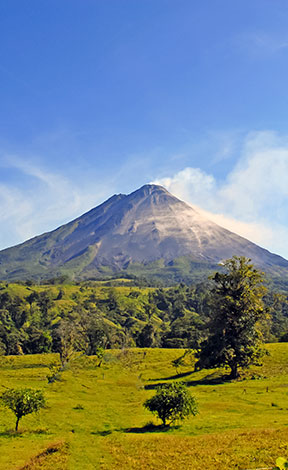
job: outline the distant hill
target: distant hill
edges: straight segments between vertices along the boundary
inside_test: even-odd
[[[44,279],[66,274],[75,279],[103,278],[114,275],[132,275],[171,279],[177,281],[190,281],[204,277],[207,273],[219,268],[217,263],[234,255],[241,255],[251,258],[255,265],[271,275],[288,277],[288,261],[219,226],[201,215],[189,205],[175,197],[162,187],[157,185],[146,185],[128,195],[115,195],[100,205],[74,220],[51,232],[45,233],[16,246],[0,251],[0,279],[5,280]]]

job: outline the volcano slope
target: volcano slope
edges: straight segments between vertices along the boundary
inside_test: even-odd
[[[157,185],[146,185],[128,195],[119,194],[113,196],[102,204],[74,220],[54,230],[31,239],[22,244],[0,251],[0,279],[4,280],[45,279],[61,275],[67,275],[74,279],[102,278],[113,275],[130,275],[162,277],[176,281],[192,281],[214,270],[221,261],[234,255],[250,257],[256,266],[273,276],[288,276],[288,261],[221,227],[203,216],[191,206],[175,197],[162,187]]]

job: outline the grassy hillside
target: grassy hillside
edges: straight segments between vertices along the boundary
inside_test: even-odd
[[[178,350],[145,349],[115,350],[107,352],[103,366],[99,368],[94,357],[77,357],[63,374],[60,382],[48,384],[46,377],[49,371],[48,365],[57,359],[56,355],[45,355],[2,357],[0,361],[1,377],[0,381],[1,391],[8,387],[32,387],[44,390],[47,400],[47,408],[38,414],[25,417],[20,421],[19,433],[13,433],[14,415],[8,410],[0,408],[0,468],[4,470],[25,469],[86,469],[170,470],[190,469],[227,470],[232,468],[249,469],[272,466],[278,456],[288,456],[288,414],[287,397],[288,375],[288,343],[270,345],[262,367],[254,368],[241,380],[233,382],[223,380],[224,370],[193,372],[193,360],[181,368],[179,376],[175,376],[175,369],[170,362],[183,353]],[[181,379],[185,381],[198,403],[200,414],[185,421],[183,425],[165,431],[158,427],[146,426],[151,421],[156,425],[157,421],[142,405],[146,398],[151,397],[157,384]]]

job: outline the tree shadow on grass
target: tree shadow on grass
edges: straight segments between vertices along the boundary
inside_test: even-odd
[[[184,383],[189,387],[190,387],[198,385],[214,385],[223,384],[231,381],[231,380],[230,376],[226,374],[220,376],[216,373],[212,373],[199,380],[195,380],[187,381]],[[144,386],[145,391],[146,390],[152,390],[156,389],[160,386],[164,385],[168,382],[160,382],[162,383],[157,382],[159,383],[148,384]],[[173,379],[174,377],[170,377],[165,380],[168,380]],[[179,378],[179,376],[174,376],[176,377],[174,378]]]
[[[165,377],[154,379],[149,379],[149,381],[171,380],[176,379],[183,378],[188,376],[192,374],[193,374],[194,371],[187,371],[189,372],[185,372],[177,374],[171,376]]]
[[[8,429],[4,431],[1,431],[0,434],[0,438],[2,437],[6,438],[5,437],[9,438],[12,437],[17,437],[29,434],[49,434],[49,431],[46,429],[33,429],[35,430],[20,429],[17,431],[14,430],[16,429]]]
[[[179,428],[180,426],[175,425],[173,426],[156,425],[152,423],[147,423],[147,424],[141,427],[137,427],[123,428],[111,430],[97,431],[91,432],[92,435],[95,435],[104,437],[112,434],[112,432],[131,433],[141,434],[145,433],[162,432],[166,432],[170,430],[174,430]]]
[[[220,376],[216,373],[211,373],[213,374],[209,374],[202,379],[200,380],[194,380],[186,382],[187,387],[188,386],[205,385],[214,385],[223,384],[229,382],[231,382],[231,378],[228,374],[224,374]]]
[[[15,432],[17,431],[10,429],[12,430],[8,430],[0,432],[0,438],[3,437],[1,438],[5,437],[9,438],[12,437],[16,437],[20,435],[21,434],[23,433],[19,432]]]
[[[131,433],[138,433],[136,434],[159,432],[166,432],[170,430],[177,429],[181,426],[156,425],[151,423],[149,423],[141,427],[136,427],[128,428],[124,429],[124,432]]]
[[[105,430],[103,431],[93,431],[92,430],[91,435],[95,435],[104,437],[109,435],[112,434],[113,430]],[[117,431],[119,430],[115,430],[113,431]]]

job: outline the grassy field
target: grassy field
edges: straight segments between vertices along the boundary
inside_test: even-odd
[[[0,470],[28,469],[32,470],[99,469],[155,470],[206,469],[210,470],[251,469],[273,466],[277,457],[288,456],[288,343],[268,345],[269,354],[264,358],[264,366],[252,369],[241,380],[232,382],[223,380],[224,370],[193,372],[193,364],[183,365],[178,376],[170,361],[182,355],[180,350],[136,349],[107,352],[103,366],[98,368],[96,358],[78,357],[63,374],[62,380],[49,385],[46,377],[49,372],[48,365],[58,359],[56,355],[0,357],[0,391],[4,391],[6,387],[30,387],[44,389],[48,407],[35,415],[25,416],[20,422],[18,434],[13,431],[15,420],[12,412],[0,407]],[[187,420],[180,426],[164,430],[159,427],[146,426],[150,422],[160,424],[143,406],[145,399],[153,395],[156,384],[183,379],[197,400],[200,414]]]

